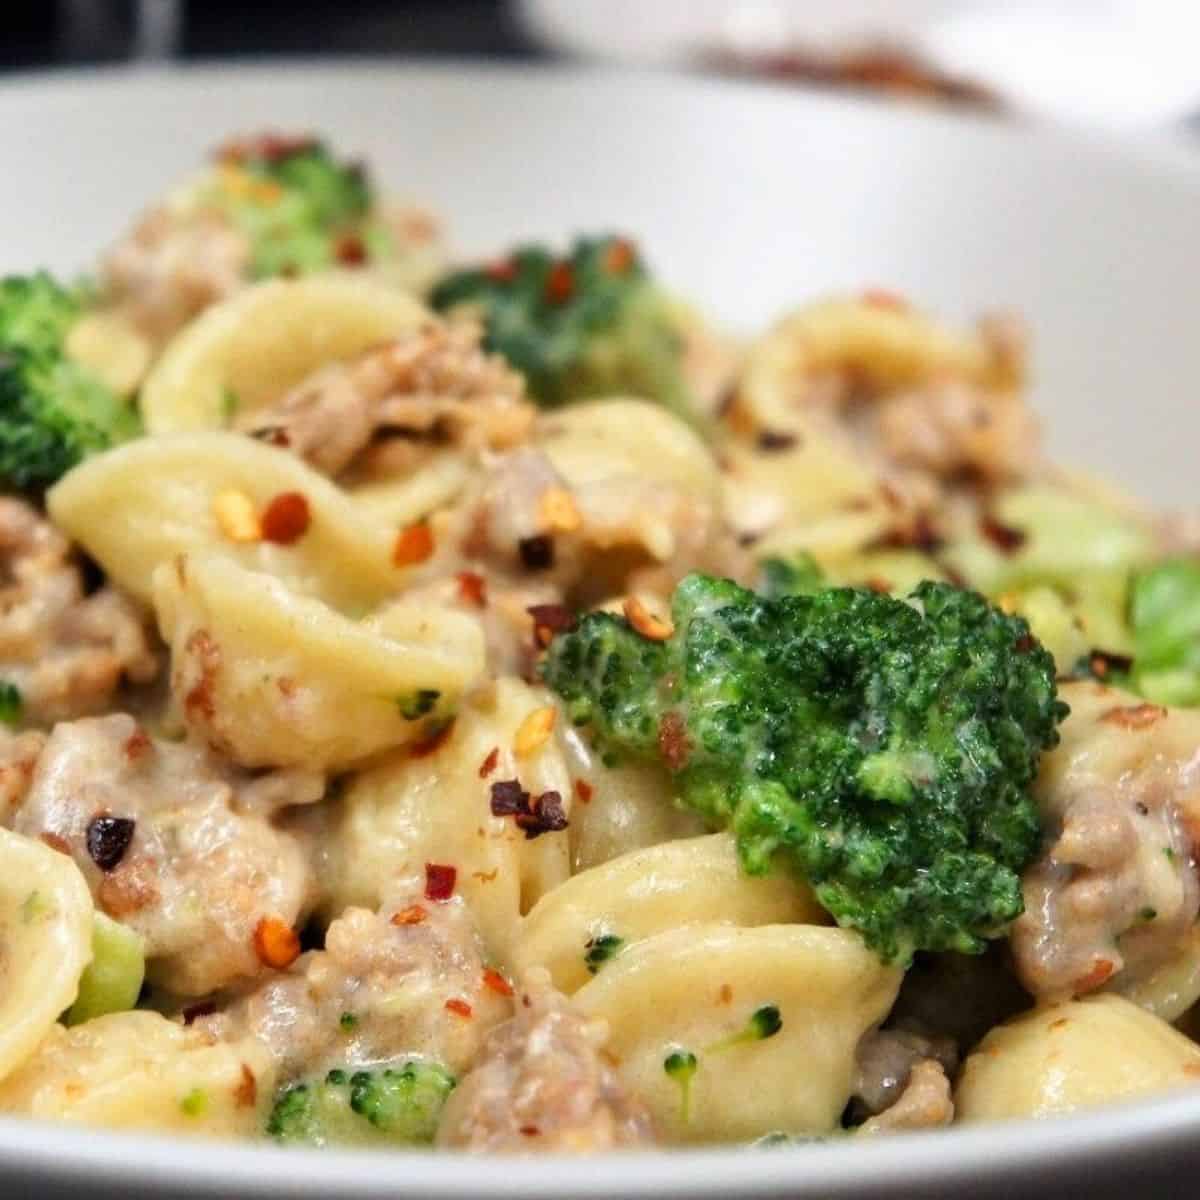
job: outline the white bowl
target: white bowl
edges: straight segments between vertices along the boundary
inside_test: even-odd
[[[954,317],[999,305],[1022,309],[1036,332],[1037,398],[1059,457],[1106,471],[1164,504],[1193,505],[1200,411],[1194,399],[1200,374],[1200,161],[1165,147],[1139,152],[1003,124],[840,100],[774,87],[569,69],[294,64],[283,67],[62,75],[0,84],[0,268],[83,268],[135,211],[233,130],[315,128],[370,158],[382,180],[441,209],[463,251],[486,253],[524,237],[563,238],[575,231],[618,229],[639,236],[662,276],[738,327],[753,328],[794,302],[825,291],[886,284]],[[813,1197],[1018,1196],[1043,1187],[1059,1200],[1179,1187],[1200,1168],[1200,1090],[1153,1102],[1045,1124],[1026,1123],[781,1151],[709,1151],[592,1160],[490,1161],[444,1156],[307,1153],[109,1135],[93,1131],[0,1121],[0,1196],[128,1197],[244,1196],[513,1198],[799,1196]]]

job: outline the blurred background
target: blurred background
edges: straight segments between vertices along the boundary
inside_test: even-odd
[[[1200,27],[1200,5],[1190,0],[296,0],[247,3],[243,0],[4,0],[0,71],[124,63],[157,63],[224,57],[257,58],[278,55],[482,55],[523,61],[578,57],[647,66],[759,76],[776,82],[872,92],[903,101],[982,108],[1013,117],[1051,120],[1126,132],[1167,131],[1193,123],[1200,108],[1200,63],[1193,50]]]

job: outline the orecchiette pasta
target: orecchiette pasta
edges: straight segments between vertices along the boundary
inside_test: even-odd
[[[360,616],[397,591],[405,573],[393,563],[394,530],[369,519],[341,489],[285,451],[233,433],[198,433],[148,438],[93,458],[66,476],[47,497],[51,515],[123,588],[147,601],[154,568],[182,553],[218,552],[249,568],[272,574],[299,592]],[[253,525],[246,536],[222,521],[219,497],[238,496],[259,523],[272,502],[281,496],[300,496],[304,514],[304,528],[287,531],[287,541],[272,540]]]
[[[172,342],[154,368],[141,391],[141,406],[148,430],[154,434],[219,429],[227,425],[234,414],[245,414],[278,397],[320,366],[357,355],[372,346],[414,328],[429,317],[426,310],[409,295],[390,286],[352,275],[331,273],[294,280],[272,280],[254,286],[209,309]]]
[[[92,957],[93,906],[87,885],[70,857],[30,839],[0,828],[0,1080],[18,1068],[75,999],[79,979]]]
[[[609,1051],[615,1056],[622,1080],[649,1105],[657,1123],[672,1141],[739,1140],[774,1132],[823,1133],[833,1129],[850,1095],[858,1040],[887,1013],[895,998],[902,972],[883,966],[854,933],[808,925],[767,925],[751,928],[704,924],[675,929],[647,938],[614,957],[574,997],[580,1011],[610,1023]],[[764,1008],[777,1009],[778,1031],[763,1040],[749,1023]],[[681,1081],[666,1062],[675,1053],[696,1055],[695,1077]]]
[[[366,621],[351,622],[317,600],[295,594],[272,576],[246,570],[224,557],[186,555],[161,565],[154,574],[154,600],[163,637],[172,648],[172,688],[188,727],[245,767],[294,766],[315,770],[342,769],[386,749],[429,736],[428,722],[445,718],[462,694],[481,678],[484,666],[483,638],[478,623],[469,616],[400,601]]]
[[[1200,943],[1200,524],[1160,520],[1045,461],[1023,394],[1024,342],[1018,323],[993,316],[960,333],[881,290],[798,309],[742,350],[673,299],[626,236],[579,237],[565,254],[533,244],[440,276],[443,244],[429,215],[383,206],[363,169],[315,137],[271,133],[229,141],[206,169],[142,218],[103,260],[95,288],[61,285],[46,273],[0,279],[0,1114],[318,1146],[429,1145],[468,1152],[573,1153],[754,1139],[863,1138],[987,1118],[1049,1115],[1200,1081]]]
[[[354,777],[347,787],[326,838],[324,873],[329,907],[335,912],[350,904],[377,905],[394,881],[420,877],[426,863],[455,864],[457,891],[472,910],[486,944],[499,963],[510,963],[521,915],[569,875],[569,848],[565,831],[550,830],[530,838],[509,814],[495,815],[491,798],[494,784],[515,779],[532,798],[556,792],[565,811],[571,808],[570,781],[557,740],[553,735],[534,751],[518,756],[515,746],[518,731],[531,714],[548,709],[549,695],[515,679],[503,678],[464,705],[445,739],[419,753],[398,752]]]
[[[1103,995],[1040,1008],[993,1030],[967,1059],[955,1093],[956,1114],[963,1122],[1057,1115],[1197,1083],[1200,1078],[1200,1048],[1159,1018],[1120,996]]]
[[[588,949],[602,939],[618,939],[621,953],[646,937],[687,925],[725,923],[742,927],[789,923],[818,924],[828,920],[807,887],[784,874],[748,878],[740,869],[732,835],[722,833],[665,842],[629,853],[577,874],[545,895],[523,920],[515,953],[518,969],[544,965],[557,988],[571,994],[589,980]]]
[[[252,1036],[233,1043],[218,1042],[196,1029],[190,1029],[150,1011],[132,1011],[99,1017],[71,1029],[55,1026],[27,1062],[0,1085],[0,1113],[61,1120],[120,1129],[141,1129],[226,1137],[251,1135],[257,1130],[274,1088],[275,1066],[266,1045]]]

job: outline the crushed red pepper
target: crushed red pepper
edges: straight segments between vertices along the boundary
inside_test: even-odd
[[[473,1014],[472,1006],[466,1001],[460,998],[455,997],[445,1001],[444,1008],[449,1011],[465,1019],[470,1019]]]
[[[574,272],[570,263],[564,260],[555,263],[551,268],[546,278],[545,287],[545,295],[548,302],[552,304],[563,304],[570,300],[574,292],[575,286]]]
[[[472,604],[477,607],[484,608],[487,604],[487,589],[485,577],[475,572],[463,571],[457,575],[459,596],[463,602]]]
[[[576,626],[576,619],[572,611],[562,604],[540,604],[527,607],[526,612],[533,618],[535,640],[540,647],[546,648],[557,634],[568,632]]]
[[[434,552],[434,540],[429,525],[421,521],[403,528],[397,536],[392,555],[393,563],[398,566],[414,565],[428,559]]]
[[[439,902],[448,900],[454,893],[457,875],[457,867],[442,864],[426,863],[425,868],[426,880],[424,894],[427,900]]]
[[[576,797],[581,804],[588,804],[594,796],[594,788],[590,783],[582,779],[577,779],[574,783],[574,789]]]
[[[508,997],[513,995],[513,988],[506,978],[498,971],[490,967],[484,969],[482,977],[484,986],[499,995]]]
[[[399,927],[419,924],[427,920],[428,912],[418,904],[412,904],[394,914],[391,919],[391,924]]]
[[[298,492],[284,492],[274,497],[268,504],[260,519],[263,538],[275,544],[291,545],[302,537],[309,528],[311,521],[309,505],[304,495]]]
[[[499,757],[500,751],[498,746],[494,746],[488,753],[481,763],[478,772],[480,778],[487,778],[497,766]]]
[[[1023,530],[1007,525],[991,514],[985,513],[979,520],[980,533],[998,550],[1007,556],[1013,554],[1023,546],[1028,536]]]

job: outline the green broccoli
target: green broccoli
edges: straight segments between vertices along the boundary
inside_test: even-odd
[[[338,162],[328,144],[314,138],[285,138],[267,136],[234,143],[217,155],[226,170],[217,174],[202,199],[214,206],[249,239],[251,249],[250,274],[255,278],[307,273],[329,268],[340,262],[355,264],[389,255],[391,247],[382,229],[370,220],[374,194],[363,166]]]
[[[398,1068],[382,1067],[356,1071],[332,1070],[322,1078],[293,1084],[280,1090],[266,1124],[266,1132],[280,1142],[318,1146],[387,1144],[418,1145],[432,1142],[443,1104],[457,1082],[446,1069],[435,1063],[411,1061]]]
[[[592,613],[551,643],[542,670],[545,681],[563,697],[570,720],[587,726],[609,759],[622,754],[662,761],[674,773],[682,802],[735,833],[744,870],[764,874],[777,854],[798,869],[839,924],[856,928],[885,961],[907,962],[915,949],[977,951],[1023,910],[1019,874],[1038,852],[1039,820],[1030,789],[1041,752],[1058,741],[1056,726],[1068,710],[1056,697],[1053,662],[1020,618],[1005,615],[976,594],[942,583],[922,582],[906,601],[866,590],[835,588],[805,595],[762,598],[726,580],[691,574],[677,587],[673,602],[674,633],[664,641],[646,640],[614,614]]]
[[[548,408],[590,397],[625,393],[657,401],[687,420],[695,420],[693,401],[682,370],[682,329],[667,299],[651,280],[633,243],[617,236],[578,238],[567,255],[560,258],[541,245],[523,245],[497,264],[450,273],[434,288],[430,302],[441,312],[466,308],[478,311],[485,324],[485,347],[502,355],[525,376],[533,400]]]
[[[1134,642],[1132,686],[1149,700],[1163,704],[1189,706],[1200,705],[1200,561],[1174,558],[1134,574],[1130,588],[1129,613]]]
[[[140,430],[136,411],[99,379],[67,356],[64,344],[69,329],[81,312],[80,293],[58,285],[48,274],[40,273],[30,276],[11,276],[0,280],[0,487],[32,492],[49,486],[86,456],[133,437]]]

